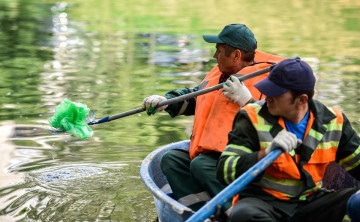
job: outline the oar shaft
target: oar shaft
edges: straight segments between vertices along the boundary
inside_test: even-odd
[[[112,121],[112,120],[121,118],[135,114],[142,112],[146,110],[145,108],[137,108],[132,110],[131,110],[121,113],[112,116],[108,116],[101,119],[95,122],[91,122],[87,124],[92,125],[93,125],[102,123]]]
[[[172,104],[187,100],[188,99],[214,91],[222,88],[223,87],[223,83],[222,83],[211,87],[194,92],[179,96],[159,103],[157,106],[158,107]],[[142,112],[146,110],[145,108],[137,108],[132,110],[117,114],[112,116],[108,116],[101,119],[95,122],[89,123],[89,125],[93,125],[111,121],[117,119]],[[274,65],[268,67],[251,73],[246,75],[242,75],[238,78],[241,82],[246,80],[269,72]]]
[[[223,83],[221,83],[214,86],[194,92],[176,97],[159,103],[157,106],[159,107],[161,106],[168,105],[176,103],[201,95],[217,90],[223,88]],[[254,72],[246,75],[240,75],[242,76],[238,77],[239,81],[244,81],[251,78],[264,74],[270,71],[272,67],[273,66],[269,66],[269,67]]]
[[[217,205],[223,206],[223,205],[242,190],[250,183],[268,167],[273,161],[279,157],[282,152],[280,149],[275,149],[248,170],[229,185],[225,188],[208,202],[194,214],[190,218],[186,220],[187,222],[198,221],[203,221],[208,218],[215,213]]]

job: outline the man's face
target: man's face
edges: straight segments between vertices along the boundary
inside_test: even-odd
[[[235,52],[232,53],[228,56],[226,56],[224,46],[221,44],[216,44],[216,51],[213,56],[217,61],[219,69],[222,73],[226,74],[231,75],[237,72],[238,66],[235,59],[233,57],[233,53]]]
[[[293,116],[296,112],[296,104],[290,91],[287,92],[279,96],[272,97],[268,97],[266,98],[268,110],[272,115],[277,116],[282,116],[288,119]]]

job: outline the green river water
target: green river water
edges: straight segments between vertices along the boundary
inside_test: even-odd
[[[220,0],[216,1],[164,0],[151,1],[147,0],[78,0],[58,2],[51,0],[0,0],[0,221],[155,221],[156,213],[152,196],[142,183],[139,174],[141,161],[153,150],[162,145],[190,138],[192,117],[178,117],[172,120],[165,112],[151,116],[141,113],[109,122],[93,126],[94,135],[86,140],[79,140],[65,133],[53,134],[47,119],[53,115],[56,106],[65,98],[86,104],[100,118],[140,107],[143,98],[153,94],[163,94],[171,89],[195,86],[215,63],[212,57],[216,45],[204,43],[201,34],[218,34],[224,26],[231,23],[244,23],[254,31],[260,50],[291,58],[298,56],[309,62],[317,75],[316,98],[328,105],[338,106],[345,112],[356,130],[360,133],[360,119],[358,113],[360,106],[360,2],[355,0],[324,0],[314,1],[276,0],[272,1]]]

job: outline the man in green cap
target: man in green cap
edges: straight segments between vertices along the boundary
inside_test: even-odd
[[[174,198],[181,203],[195,211],[202,207],[209,199],[221,191],[225,186],[218,182],[216,178],[216,164],[227,142],[227,134],[231,129],[233,118],[239,109],[255,99],[261,99],[261,93],[252,85],[265,77],[255,77],[243,83],[232,74],[247,74],[267,67],[274,62],[284,59],[257,50],[257,42],[251,30],[245,24],[231,24],[224,27],[219,35],[203,35],[204,40],[210,43],[216,43],[216,51],[212,57],[217,60],[217,64],[205,77],[199,85],[191,89],[185,88],[169,91],[163,96],[155,95],[145,98],[143,103],[149,115],[164,110],[174,117],[180,115],[195,115],[189,151],[177,149],[168,151],[162,158],[161,167],[166,176],[173,193]],[[159,102],[213,86],[224,82],[224,89],[215,91],[173,104],[157,107]],[[228,214],[232,203],[228,202],[223,206],[223,211]],[[256,63],[255,60],[268,61],[268,63]]]

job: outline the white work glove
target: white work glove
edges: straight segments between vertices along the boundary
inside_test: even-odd
[[[285,130],[280,131],[273,140],[269,147],[268,146],[265,150],[266,155],[270,153],[273,149],[278,148],[282,149],[284,152],[288,153],[290,152],[298,146],[302,141],[296,137],[296,135],[292,133]]]
[[[146,111],[148,115],[152,115],[158,112],[162,111],[167,108],[168,105],[157,107],[155,110],[156,105],[159,103],[167,100],[164,96],[154,95],[148,97],[143,100],[143,105],[146,110]]]
[[[223,89],[223,94],[230,99],[235,103],[239,104],[242,107],[246,105],[252,98],[252,96],[250,92],[247,87],[242,83],[244,82],[240,82],[238,78],[234,76],[230,76],[223,86],[224,90]]]

